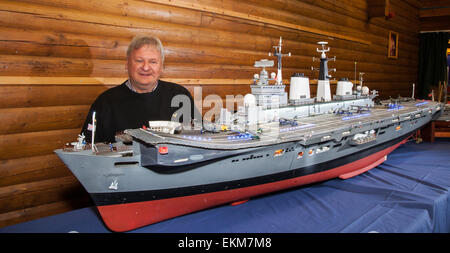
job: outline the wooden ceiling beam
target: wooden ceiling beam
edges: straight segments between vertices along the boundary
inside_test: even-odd
[[[423,2],[418,0],[405,0],[405,2],[406,2],[410,5],[419,9],[421,9],[423,5]]]
[[[438,7],[450,7],[450,0],[422,0],[421,3],[420,9],[426,9]]]
[[[390,7],[389,0],[367,0],[368,10],[368,18],[387,17],[389,16],[389,9]]]
[[[448,7],[436,8],[424,9],[420,9],[419,12],[419,17],[422,18],[431,17],[435,17],[450,16],[450,6]]]

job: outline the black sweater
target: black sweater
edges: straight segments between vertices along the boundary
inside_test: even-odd
[[[187,89],[177,84],[159,80],[156,89],[149,93],[137,93],[132,91],[126,86],[126,82],[120,85],[107,90],[98,96],[92,105],[81,131],[86,137],[86,141],[90,142],[91,138],[91,131],[87,130],[88,124],[92,124],[92,115],[94,110],[96,113],[96,121],[95,142],[114,142],[116,133],[128,129],[139,128],[144,126],[148,126],[148,121],[155,120],[171,120],[172,114],[181,107],[171,107],[171,102],[173,97],[180,94],[187,95],[191,102],[191,118],[194,118],[193,113],[196,109],[192,97]]]

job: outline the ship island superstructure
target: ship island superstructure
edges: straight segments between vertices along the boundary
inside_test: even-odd
[[[286,91],[281,76],[281,58],[290,54],[282,54],[282,39],[269,56],[276,56],[278,64],[277,74],[268,74],[266,68],[274,66],[274,61],[266,59],[256,61],[254,66],[261,69],[260,73],[254,75],[251,94],[245,95],[243,103],[235,113],[222,109],[220,117],[214,122],[204,122],[200,128],[185,126],[178,122],[152,121],[146,128],[128,129],[116,136],[117,142],[84,144],[82,134],[76,143],[55,151],[78,179],[91,196],[107,226],[114,231],[125,231],[217,205],[241,201],[257,195],[338,177],[344,179],[355,176],[375,167],[386,160],[388,154],[405,141],[415,132],[441,113],[442,104],[432,101],[425,101],[412,98],[399,98],[375,103],[374,99],[379,93],[362,85],[362,73],[357,87],[344,77],[337,82],[336,94],[331,97],[330,85],[327,62],[333,58],[327,58],[326,53],[330,50],[325,42],[319,42],[320,64],[318,85],[316,97],[311,97],[309,78],[300,72],[291,75],[289,95]]]

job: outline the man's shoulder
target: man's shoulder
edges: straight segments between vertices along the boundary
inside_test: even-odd
[[[103,92],[99,95],[99,98],[105,98],[119,96],[123,95],[124,93],[128,91],[128,87],[126,86],[126,82],[124,82],[124,83],[108,89]]]
[[[121,100],[129,96],[126,96],[128,87],[123,82],[122,84],[108,89],[102,92],[96,99],[93,104],[94,107],[108,107],[112,102],[116,102]]]

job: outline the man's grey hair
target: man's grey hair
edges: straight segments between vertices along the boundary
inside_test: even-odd
[[[160,39],[154,36],[148,35],[136,35],[129,44],[127,52],[127,58],[130,58],[131,54],[133,50],[136,50],[146,45],[150,45],[155,47],[159,52],[161,57],[162,64],[164,64],[164,49]]]

